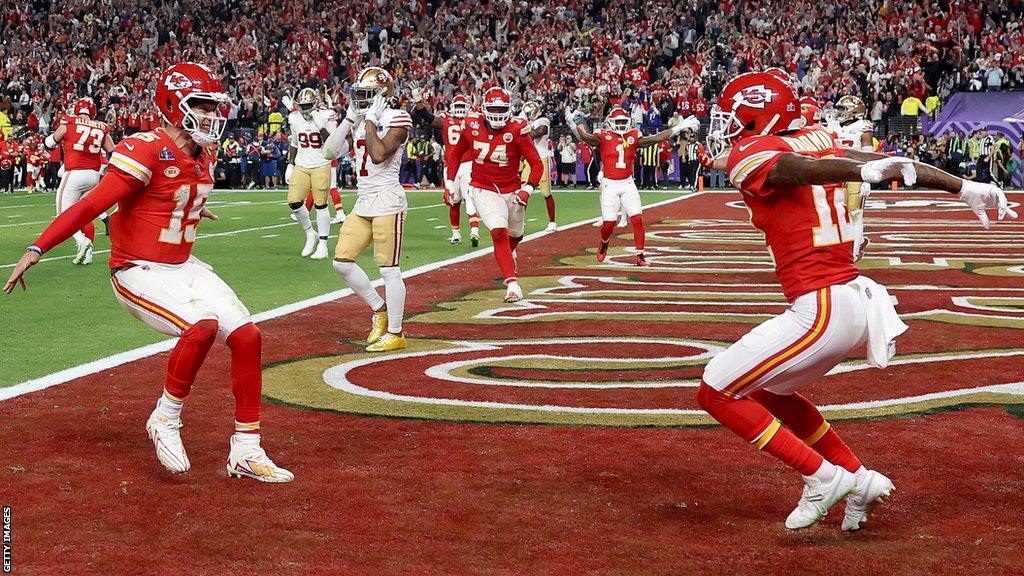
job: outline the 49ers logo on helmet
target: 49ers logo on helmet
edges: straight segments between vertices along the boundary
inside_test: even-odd
[[[733,97],[735,104],[755,108],[763,109],[774,99],[775,93],[764,85],[756,85],[747,87],[736,93]]]
[[[166,77],[164,81],[165,86],[170,90],[175,91],[191,87],[195,84],[185,74],[178,72],[173,72]]]
[[[376,76],[375,79],[377,83],[383,85],[388,83],[389,79],[387,73],[383,71],[379,71]]]

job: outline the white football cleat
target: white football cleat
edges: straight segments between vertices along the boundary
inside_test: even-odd
[[[832,506],[852,493],[857,492],[857,481],[855,475],[841,467],[837,467],[837,472],[831,481],[827,482],[820,481],[813,477],[804,477],[805,484],[802,495],[796,508],[790,513],[785,522],[786,529],[794,530],[811,527],[818,523],[827,513]]]
[[[165,467],[169,471],[174,474],[184,473],[190,469],[190,463],[182,442],[179,431],[183,424],[180,419],[172,420],[160,415],[156,408],[147,420],[146,427],[147,432],[154,445],[158,459]]]
[[[866,522],[877,505],[885,502],[895,489],[894,485],[891,480],[879,472],[872,470],[868,470],[856,478],[858,492],[848,496],[842,526],[843,531],[858,531],[862,523]]]
[[[452,245],[456,245],[460,244],[462,240],[461,233],[459,230],[453,229],[451,236],[449,240]]]
[[[330,220],[330,224],[334,225],[343,223],[346,219],[346,212],[337,212],[334,217]]]
[[[521,287],[517,281],[513,281],[508,284],[505,298],[505,302],[510,303],[517,302],[523,299],[523,292]]]
[[[328,258],[328,250],[327,241],[322,239],[318,241],[316,249],[314,253],[310,257],[311,259],[318,260],[322,260]]]
[[[301,253],[301,257],[308,257],[313,254],[314,250],[316,250],[318,242],[318,238],[315,232],[313,232],[312,228],[306,232],[306,241]]]
[[[76,255],[73,260],[73,264],[78,265],[91,263],[92,259],[92,243],[87,240],[79,245],[77,251]],[[88,256],[89,262],[84,262]]]
[[[252,442],[240,441],[233,435],[230,440],[230,450],[226,468],[229,477],[246,477],[269,483],[284,483],[291,482],[295,476],[289,471],[276,465],[267,455],[260,445],[258,437]]]
[[[545,231],[549,232],[554,231],[558,228],[556,222],[549,222],[545,229]]]

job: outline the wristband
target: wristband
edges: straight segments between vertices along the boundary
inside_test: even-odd
[[[34,245],[31,245],[27,247],[26,252],[33,252],[40,256],[42,256],[43,252],[40,248]]]

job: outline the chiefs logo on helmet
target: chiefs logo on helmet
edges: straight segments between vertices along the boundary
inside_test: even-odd
[[[192,87],[194,83],[185,74],[178,72],[173,72],[166,77],[164,81],[165,86],[170,90],[180,90]]]
[[[736,93],[733,97],[734,103],[756,108],[765,108],[767,104],[773,101],[775,94],[770,89],[763,85],[756,85],[747,87]]]

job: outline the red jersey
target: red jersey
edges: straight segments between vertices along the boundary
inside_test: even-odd
[[[604,177],[610,180],[624,180],[633,178],[634,162],[641,134],[638,129],[634,128],[622,134],[607,130],[598,130],[593,133],[601,140],[598,149],[601,159],[601,164]]]
[[[110,129],[107,124],[81,116],[66,116],[61,119],[60,125],[66,126],[66,131],[61,143],[63,150],[63,160],[66,171],[77,170],[99,170],[101,165],[101,157],[104,142],[110,133]]]
[[[200,214],[213,187],[216,158],[206,149],[202,149],[198,157],[194,157],[179,148],[162,128],[152,132],[141,132],[124,139],[117,145],[110,159],[110,170],[117,169],[137,179],[140,185],[129,194],[118,201],[118,210],[111,217],[111,247],[110,268],[119,268],[134,259],[172,264],[182,263],[189,258],[200,219]]]
[[[471,161],[473,158],[473,153],[471,149],[467,149],[461,156],[461,158],[455,158],[452,154],[461,137],[464,119],[460,118],[456,118],[447,113],[442,113],[442,133],[444,145],[444,162],[445,166]]]
[[[770,170],[783,154],[789,152],[817,158],[844,156],[842,151],[831,134],[819,126],[798,130],[784,136],[755,136],[738,141],[729,155],[726,169],[733,184],[740,189],[754,226],[763,232],[785,295],[790,302],[801,295],[829,286],[850,281],[860,274],[853,261],[852,245],[855,232],[845,205],[844,187],[809,185],[788,188],[771,188],[765,183]]]
[[[500,193],[513,193],[522,186],[519,169],[521,160],[525,159],[530,166],[530,184],[536,188],[543,173],[543,165],[532,138],[529,121],[522,118],[513,118],[501,129],[495,130],[488,127],[482,114],[470,113],[464,120],[461,136],[452,153],[453,157],[461,158],[468,153],[473,162],[471,180],[472,187],[498,191]],[[447,180],[454,180],[457,174],[459,163],[453,163],[446,166]]]

